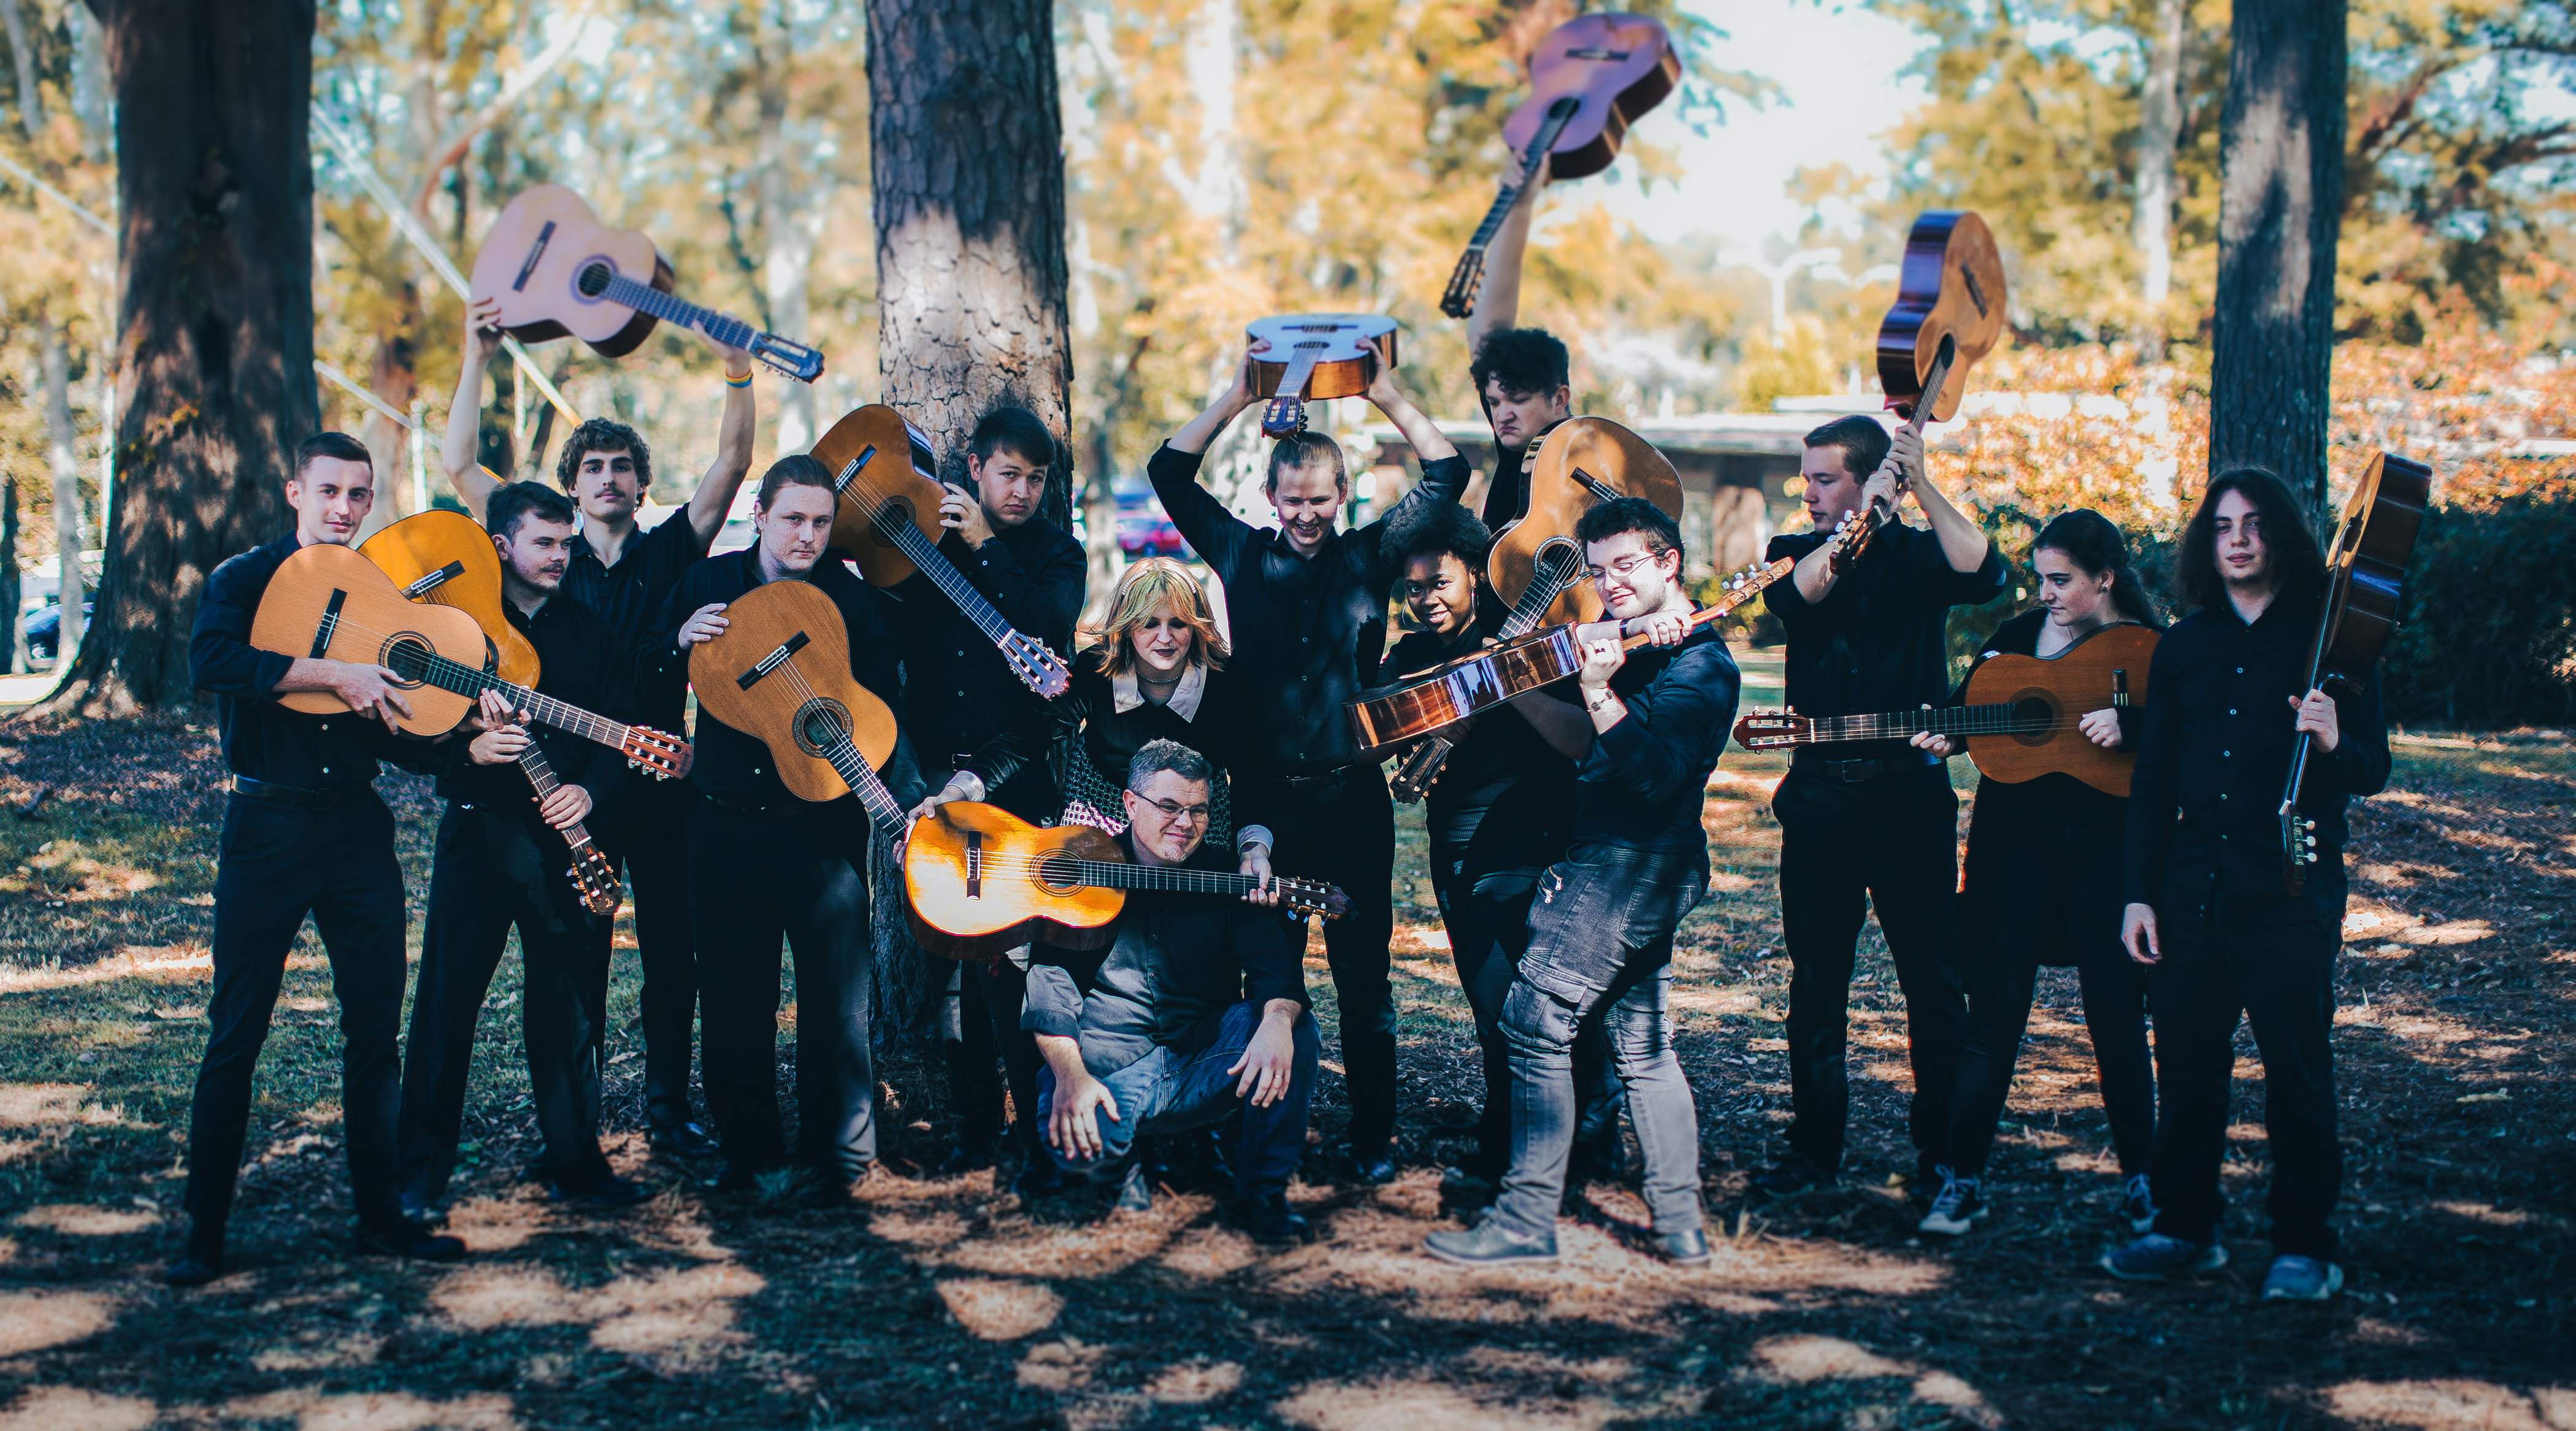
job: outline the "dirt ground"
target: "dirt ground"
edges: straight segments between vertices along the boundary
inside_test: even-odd
[[[2576,995],[2576,764],[2562,735],[2401,739],[2395,789],[2361,808],[2339,1007],[2349,1294],[2325,1307],[2267,1310],[2248,1301],[2262,1262],[2260,1096],[2244,1086],[2228,1170],[2236,1267],[2169,1290],[2113,1284],[2091,1262],[2116,1236],[2114,1179],[2071,974],[2048,975],[1990,1181],[1996,1213],[1955,1246],[1919,1240],[1888,1176],[1904,1165],[1902,1015],[1882,950],[1869,950],[1855,999],[1853,1176],[1841,1191],[1749,1211],[1743,1175],[1769,1157],[1787,1106],[1769,767],[1731,752],[1707,804],[1718,888],[1681,938],[1679,1044],[1698,1099],[1707,1199],[1723,1231],[1712,1269],[1664,1270],[1618,1240],[1644,1213],[1627,1188],[1597,1189],[1561,1264],[1540,1270],[1463,1272],[1419,1255],[1421,1236],[1444,1223],[1438,1172],[1476,1098],[1473,1050],[1408,825],[1398,897],[1407,1166],[1391,1187],[1350,1186],[1318,1155],[1295,1195],[1320,1232],[1311,1246],[1267,1254],[1226,1228],[1206,1195],[1165,1195],[1150,1214],[1097,1225],[1067,1207],[1024,1209],[987,1174],[928,1175],[949,1145],[936,1067],[909,1043],[883,1065],[895,1177],[836,1213],[698,1194],[649,1161],[642,1140],[633,958],[620,954],[608,1054],[616,1161],[668,1190],[623,1217],[567,1214],[516,1175],[532,1147],[509,968],[486,1009],[455,1225],[474,1255],[451,1269],[352,1257],[340,1137],[335,1013],[317,946],[298,952],[265,1058],[234,1247],[240,1271],[201,1291],[166,1290],[151,1275],[175,1237],[186,1107],[204,1023],[219,764],[207,729],[175,722],[0,731],[0,1426],[250,1425],[331,1428],[700,1425],[1432,1428],[1554,1426],[2576,1426],[2570,1251],[2576,1187]],[[409,778],[394,777],[416,905],[434,804]],[[1345,1121],[1338,1076],[1327,1072],[1315,1124],[1328,1145]],[[1311,969],[1333,1063],[1332,1010],[1318,943]]]

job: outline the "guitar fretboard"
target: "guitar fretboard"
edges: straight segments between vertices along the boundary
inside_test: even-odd
[[[1903,740],[1919,733],[1962,735],[2026,733],[2048,730],[2059,718],[2045,708],[2030,708],[2014,703],[1994,704],[1812,719],[1809,733],[1794,743],[1831,743],[1872,740]]]
[[[532,739],[517,761],[533,787],[540,804],[560,786],[561,782],[544,752]],[[584,824],[577,822],[559,831],[569,846],[578,851],[592,843]]]
[[[461,695],[477,697],[486,690],[501,693],[515,710],[531,719],[605,746],[624,750],[633,728],[547,695],[505,681],[479,668],[468,666],[408,641],[396,643],[388,653],[388,662],[401,674]]]
[[[745,321],[702,307],[619,273],[610,277],[600,296],[653,316],[700,331],[723,345],[749,351],[760,332]]]
[[[906,813],[846,733],[825,746],[823,755],[859,799],[874,826],[889,840],[901,839],[907,825]]]

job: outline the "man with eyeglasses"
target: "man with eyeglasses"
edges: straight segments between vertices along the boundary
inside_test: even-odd
[[[1709,869],[1701,805],[1734,717],[1739,670],[1713,626],[1692,627],[1694,604],[1681,580],[1682,546],[1675,521],[1644,498],[1617,498],[1586,511],[1576,528],[1609,619],[1642,621],[1649,645],[1632,654],[1615,632],[1582,643],[1578,691],[1590,733],[1577,764],[1569,850],[1540,878],[1527,945],[1500,1016],[1513,1087],[1510,1165],[1493,1209],[1470,1229],[1432,1233],[1425,1246],[1436,1257],[1473,1266],[1551,1260],[1577,1112],[1571,1055],[1578,1026],[1599,1008],[1644,1160],[1642,1194],[1652,1217],[1655,1255],[1680,1266],[1709,1259],[1700,1193],[1695,1103],[1673,1047],[1668,1006],[1674,931],[1705,894]]]
[[[1023,1020],[1043,1059],[1037,1108],[1048,1153],[1069,1178],[1119,1183],[1119,1209],[1142,1212],[1152,1199],[1135,1140],[1233,1121],[1237,1223],[1260,1242],[1292,1242],[1307,1233],[1307,1222],[1288,1204],[1287,1189],[1302,1153],[1319,1050],[1302,971],[1302,926],[1253,903],[1202,893],[1130,890],[1105,948],[1077,951],[1033,944]],[[1131,758],[1124,801],[1130,829],[1120,838],[1137,864],[1231,870],[1231,863],[1206,851],[1213,770],[1206,758],[1176,742],[1155,739]]]

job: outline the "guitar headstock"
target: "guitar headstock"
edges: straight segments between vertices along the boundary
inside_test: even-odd
[[[1302,397],[1291,394],[1282,394],[1272,398],[1264,407],[1261,423],[1262,432],[1276,441],[1303,431],[1306,426],[1305,402]]]
[[[1463,320],[1470,317],[1481,288],[1485,250],[1479,245],[1472,246],[1465,251],[1454,270],[1440,304],[1441,313],[1450,318]]]
[[[1795,569],[1795,559],[1784,558],[1767,564],[1755,562],[1725,578],[1708,604],[1722,614],[1738,609],[1773,583],[1787,576]]]
[[[1016,677],[1046,700],[1060,698],[1069,689],[1070,671],[1060,656],[1034,636],[1015,631],[999,646]]]
[[[2285,857],[2285,887],[2288,894],[2296,895],[2302,892],[2308,868],[2319,861],[2314,820],[2300,814],[2294,805],[2287,805],[2281,813],[2281,828]]]
[[[1434,736],[1419,741],[1405,753],[1390,781],[1390,789],[1394,799],[1401,803],[1415,803],[1425,798],[1430,787],[1437,782],[1453,744],[1442,737]]]
[[[568,874],[581,899],[583,906],[592,914],[603,917],[614,916],[622,901],[621,886],[614,869],[595,845],[585,842],[574,851],[575,861]]]
[[[753,336],[748,350],[752,356],[785,375],[810,383],[819,378],[825,368],[825,357],[819,350],[763,332]]]
[[[1279,877],[1274,880],[1281,909],[1298,916],[1319,915],[1328,920],[1342,918],[1348,911],[1350,902],[1346,894],[1333,884],[1319,881]]]
[[[658,780],[685,778],[693,764],[693,749],[688,741],[644,726],[628,726],[620,741],[620,750],[631,767]]]
[[[1830,569],[1839,576],[1867,550],[1878,526],[1868,508],[1850,512],[1837,524],[1831,542]]]
[[[1739,747],[1749,750],[1785,748],[1813,741],[1813,719],[1791,711],[1760,710],[1741,716],[1732,730]]]

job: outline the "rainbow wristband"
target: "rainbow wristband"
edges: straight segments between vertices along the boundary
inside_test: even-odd
[[[751,385],[755,374],[749,371],[738,379],[728,374],[724,379],[727,386],[734,388],[745,388]]]

